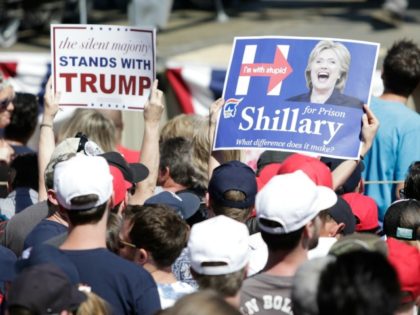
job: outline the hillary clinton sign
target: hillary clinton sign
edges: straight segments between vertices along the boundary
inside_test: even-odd
[[[372,77],[375,70],[379,45],[375,43],[325,38],[253,37],[245,38],[235,38],[231,59],[225,82],[223,97],[226,101],[219,118],[216,134],[214,149],[263,148],[273,150],[314,153],[318,155],[349,159],[359,158],[361,123],[363,104],[369,104]]]

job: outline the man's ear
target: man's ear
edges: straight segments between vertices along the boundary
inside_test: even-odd
[[[158,181],[159,183],[163,183],[168,180],[168,179],[170,176],[170,172],[169,167],[165,166],[167,167],[161,168],[159,168],[158,177]]]
[[[56,206],[58,206],[58,202],[56,198],[56,192],[54,190],[50,189],[47,190],[47,195],[48,201],[52,204]]]
[[[205,194],[205,204],[207,209],[210,209],[210,199],[209,194],[207,191]]]
[[[141,248],[139,249],[137,249],[135,257],[135,259],[137,263],[143,266],[149,259],[149,254],[145,249]]]
[[[335,237],[340,236],[342,232],[346,226],[346,224],[342,222],[337,224],[330,230],[330,235],[331,237]]]

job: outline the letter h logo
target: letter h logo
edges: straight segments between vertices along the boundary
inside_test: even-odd
[[[293,70],[287,60],[290,45],[277,45],[273,63],[254,63],[256,53],[257,49],[257,45],[246,45],[244,51],[240,73],[238,80],[235,95],[247,95],[251,77],[260,77],[262,76],[270,78],[267,93],[267,95],[278,96],[280,93],[283,80],[291,74]]]

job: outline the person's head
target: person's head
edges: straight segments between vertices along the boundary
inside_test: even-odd
[[[188,247],[191,264],[191,272],[199,285],[200,289],[213,289],[220,293],[226,297],[234,297],[238,292],[246,275],[246,268],[249,257],[249,233],[247,227],[242,223],[222,215],[220,215],[196,224],[192,227],[188,243]]]
[[[165,141],[160,144],[160,161],[158,183],[163,186],[167,185],[170,180],[177,184],[181,185],[186,188],[203,188],[199,186],[203,181],[202,174],[197,172],[193,163],[192,162],[193,149],[192,142],[182,137],[174,137],[176,138],[171,138]]]
[[[9,190],[11,191],[17,188],[22,187],[30,188],[38,192],[38,163],[37,154],[33,153],[28,153],[26,154],[19,155],[11,162],[9,172]]]
[[[146,270],[150,267],[161,269],[169,267],[173,264],[187,244],[189,228],[185,221],[172,209],[165,205],[162,204],[158,205],[148,205],[140,212],[135,215],[132,219],[132,226],[129,235],[132,244],[134,244],[138,252],[137,261],[145,266]]]
[[[384,86],[384,93],[391,93],[407,97],[413,92],[420,82],[420,49],[418,45],[410,40],[404,39],[394,43],[392,47],[388,50],[383,63],[382,78]]]
[[[362,173],[364,169],[364,164],[361,160],[354,170],[344,183],[340,186],[335,188],[335,190],[338,195],[342,195],[347,193],[358,192],[362,192],[363,188]],[[327,165],[330,169],[332,173],[338,166],[342,164],[345,160],[333,158],[325,157],[321,157],[320,161]]]
[[[368,196],[358,193],[347,193],[342,195],[342,198],[349,204],[357,222],[356,227],[356,232],[369,233],[380,234],[381,230],[379,224],[378,211],[378,207],[374,199]]]
[[[320,221],[318,217],[319,212],[333,206],[337,201],[337,196],[331,188],[317,185],[302,171],[299,170],[295,172],[276,176],[271,179],[257,195],[255,204],[258,224],[263,239],[267,245],[269,252],[273,253],[278,251],[287,252],[293,251],[300,243],[305,250],[311,249],[316,246],[318,241],[320,225]]]
[[[292,310],[294,315],[318,315],[319,313],[317,302],[317,296],[320,274],[327,264],[334,260],[335,258],[331,256],[314,258],[303,263],[298,269],[293,279],[293,283],[291,295],[292,303]]]
[[[115,130],[115,138],[116,144],[120,144],[122,139],[122,134],[124,127],[123,117],[122,112],[121,110],[101,109],[97,109],[97,112],[98,111],[106,117],[110,119],[114,124]]]
[[[22,142],[20,143],[26,144],[34,132],[37,125],[38,109],[38,100],[36,96],[32,94],[26,93],[21,93],[17,92],[15,96],[13,103],[14,103],[14,109],[11,120],[10,124],[5,127],[4,133],[4,137],[7,139]]]
[[[399,200],[390,205],[387,210],[384,217],[383,228],[384,233],[389,237],[393,237],[412,245],[420,249],[420,201],[413,199],[402,199],[404,200]]]
[[[343,236],[351,234],[355,232],[356,219],[353,214],[350,207],[346,201],[339,196],[338,197],[336,204],[328,209],[327,210],[323,210],[319,213],[319,217],[321,221],[321,225],[320,236],[333,237],[339,238]]]
[[[209,198],[209,208],[213,211],[215,215],[224,215],[239,221],[241,222],[245,222],[254,207],[256,192],[257,194],[257,188],[256,177],[254,171],[244,163],[237,161],[232,161],[222,164],[214,169],[212,176],[209,182],[208,190]]]
[[[91,140],[95,142],[106,152],[115,151],[116,142],[115,139],[115,127],[112,121],[97,110],[91,109],[77,109],[71,118],[63,124],[59,132],[58,139],[60,141],[69,137],[73,137],[79,132],[87,136]]]
[[[5,81],[3,77],[3,75],[0,70],[0,128],[4,128],[11,122],[11,118],[14,107],[13,98],[14,100],[14,91],[13,87],[6,82]]]
[[[347,79],[351,60],[351,56],[347,48],[343,44],[327,40],[321,40],[314,48],[311,52],[305,72],[305,76],[307,85],[310,90],[315,89],[321,90],[335,88],[343,92]]]
[[[241,315],[240,311],[224,300],[217,292],[210,290],[205,290],[187,295],[178,300],[172,307],[160,311],[155,315],[212,315],[216,314],[219,315]]]
[[[114,213],[110,213],[108,219],[107,223],[106,244],[108,250],[117,254],[119,253],[120,243],[120,236],[119,238],[121,227],[122,229],[122,221],[123,223],[122,217],[118,214]]]
[[[8,296],[8,310],[10,315],[21,315],[25,314],[29,315],[48,314],[62,314],[62,311],[75,312],[81,304],[87,299],[86,295],[82,292],[74,285],[70,281],[64,273],[57,266],[50,264],[41,264],[24,269],[16,278],[12,283]]]
[[[71,227],[79,225],[95,224],[102,220],[107,211],[112,193],[112,176],[110,172],[108,164],[104,158],[97,156],[90,156],[78,155],[66,161],[57,164],[54,171],[54,189],[59,206],[66,214]]]
[[[420,161],[416,161],[411,164],[409,168],[408,173],[405,179],[404,185],[403,194],[402,198],[415,199],[420,201]],[[401,196],[401,191],[400,194]]]
[[[354,234],[347,235],[341,238],[333,244],[328,253],[328,255],[338,256],[347,253],[354,251],[373,251],[381,254],[385,257],[389,256],[388,255],[388,250],[387,246],[385,242],[382,238],[375,234],[367,233],[352,233]]]
[[[317,297],[317,302],[319,310],[319,314],[327,315],[348,314],[369,315],[374,314],[393,315],[398,308],[400,297],[400,288],[396,272],[385,257],[379,253],[367,251],[353,251],[348,253],[340,255],[336,259],[325,266],[320,276]]]

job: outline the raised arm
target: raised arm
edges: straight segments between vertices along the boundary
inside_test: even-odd
[[[58,93],[54,94],[52,88],[52,80],[50,76],[45,88],[44,101],[44,111],[41,122],[40,127],[40,134],[38,152],[39,181],[39,189],[38,200],[42,201],[47,199],[47,191],[45,185],[44,175],[46,167],[49,162],[55,147],[55,141],[53,127],[53,122],[56,115],[59,109],[59,104],[60,94]]]
[[[218,166],[224,162],[224,158],[222,152],[223,151],[213,151],[213,146],[214,146],[216,126],[220,111],[223,106],[225,102],[222,98],[217,99],[210,107],[209,112],[209,139],[210,147],[209,149],[211,153],[209,157],[208,172],[209,180],[212,176],[213,170]]]
[[[374,138],[378,130],[379,126],[379,121],[368,106],[364,105],[365,112],[362,117],[362,128],[361,132],[362,136],[362,144],[360,154],[362,160],[371,147],[373,143]],[[336,189],[344,184],[351,175],[356,168],[360,160],[346,160],[341,163],[332,173],[333,177],[333,189]]]
[[[158,80],[155,80],[153,84],[149,101],[146,104],[144,110],[144,134],[141,149],[141,155],[140,162],[146,166],[149,170],[149,176],[143,181],[137,184],[135,193],[129,198],[129,204],[138,204],[142,205],[144,201],[153,195],[156,185],[158,175],[160,154],[159,153],[159,132],[160,122],[164,108],[164,95],[162,91],[158,89]]]

